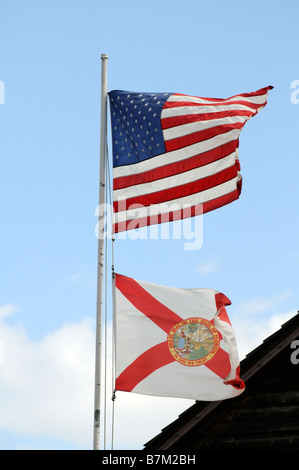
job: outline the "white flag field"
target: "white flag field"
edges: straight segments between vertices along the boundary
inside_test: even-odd
[[[245,385],[240,376],[240,366],[235,336],[225,307],[231,303],[225,295],[212,289],[187,289],[167,287],[136,280],[116,273],[115,277],[116,353],[116,376],[115,389],[125,391],[149,395],[182,398],[207,401],[221,400],[238,396],[244,391]]]

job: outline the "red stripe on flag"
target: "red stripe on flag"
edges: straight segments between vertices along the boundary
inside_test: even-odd
[[[215,296],[216,306],[217,310],[218,310],[223,306],[231,305],[231,301],[222,293],[216,293]],[[226,311],[225,308],[224,310]]]
[[[113,185],[113,189],[116,190],[139,184],[147,183],[171,176],[197,168],[219,160],[229,155],[235,151],[238,146],[238,139],[231,141],[205,152],[201,153],[189,158],[144,172],[126,176],[114,178]]]
[[[234,101],[224,100],[215,100],[213,103],[212,99],[208,99],[211,103],[191,101],[166,101],[162,109],[176,108],[181,107],[209,107],[214,108],[220,106],[233,106],[238,105],[242,105],[252,109],[251,114],[254,114],[256,109],[257,109],[264,105],[263,103],[258,103],[260,104],[250,102],[247,100],[242,100],[242,99]],[[178,96],[176,93],[172,96]],[[207,100],[207,97],[202,99]],[[236,109],[235,112],[239,112]]]
[[[224,379],[229,374],[231,370],[231,366],[229,358],[229,354],[227,352],[220,348],[215,356],[212,357],[209,361],[205,363],[205,366],[218,376]]]
[[[180,149],[184,147],[189,146],[214,137],[218,135],[221,135],[235,129],[240,129],[244,126],[244,122],[238,123],[227,124],[219,126],[216,126],[212,128],[206,129],[196,132],[180,137],[176,137],[170,140],[165,141],[165,147],[167,152],[168,152]]]
[[[220,119],[229,117],[244,116],[248,117],[252,116],[252,111],[248,110],[249,111],[241,110],[233,110],[229,111],[223,111],[207,113],[197,114],[191,114],[179,116],[166,117],[161,119],[161,126],[163,130],[178,126],[183,125],[187,123],[208,121],[209,120]]]
[[[182,321],[182,318],[162,304],[143,288],[133,279],[117,274],[116,275],[116,286],[129,301],[142,313],[168,334],[173,325]]]
[[[240,366],[238,366],[236,370],[236,372],[235,379],[234,379],[224,382],[227,385],[232,385],[234,388],[239,389],[243,389],[245,388],[245,384],[243,380],[241,379],[240,378]]]
[[[207,101],[211,102],[212,105],[230,103],[231,101],[228,101],[234,98],[239,97],[241,102],[248,102],[246,98],[250,98],[256,96],[265,96],[265,105],[266,103],[266,96],[268,92],[268,91],[273,89],[273,86],[268,86],[254,92],[246,93],[245,93],[234,95],[228,98],[219,98],[201,97],[201,99]],[[174,93],[173,96],[189,97],[190,96],[185,94],[179,93]],[[171,103],[171,101],[166,101],[167,103]],[[245,100],[242,100],[242,98],[245,98]],[[263,104],[259,104],[260,107]],[[237,101],[232,101],[234,103]],[[185,102],[188,103],[188,101]]]
[[[224,306],[221,306],[220,309],[220,311],[218,315],[218,318],[224,322],[225,322],[231,325],[231,323],[227,314],[227,312]]]
[[[170,201],[194,194],[196,194],[226,182],[237,177],[238,172],[238,168],[236,164],[233,164],[232,166],[212,175],[184,184],[164,190],[159,191],[122,200],[119,202],[114,200],[113,207],[115,212],[129,209],[134,203],[143,207]]]
[[[127,391],[132,391],[136,386],[140,382],[156,370],[174,361],[174,358],[169,351],[167,341],[162,343],[158,344],[144,352],[119,375],[116,380],[115,385],[116,390]]]
[[[169,222],[186,218],[192,217],[203,214],[223,206],[232,202],[238,199],[241,192],[241,185],[239,182],[235,191],[229,193],[214,199],[198,205],[193,206],[185,210],[172,211],[165,214],[159,214],[156,216],[151,216],[132,219],[117,223],[113,225],[114,233],[117,233],[128,230],[162,223]]]

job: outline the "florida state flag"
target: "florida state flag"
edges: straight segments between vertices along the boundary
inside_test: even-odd
[[[234,333],[225,308],[230,302],[225,295],[211,289],[185,289],[166,287],[139,281],[117,274],[115,278],[116,328],[116,380],[115,389],[149,395],[186,398],[209,401],[226,399],[240,395],[246,387],[240,377],[240,366]]]

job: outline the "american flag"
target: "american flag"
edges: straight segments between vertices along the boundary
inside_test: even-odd
[[[147,225],[180,219],[211,211],[238,199],[241,192],[241,175],[238,155],[239,135],[246,122],[266,105],[269,86],[252,93],[236,95],[226,99],[204,98],[175,93],[140,93],[116,90],[109,93],[112,130],[113,160],[113,196],[114,218],[113,228],[115,233]]]

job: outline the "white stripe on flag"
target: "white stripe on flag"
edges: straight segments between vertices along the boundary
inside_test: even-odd
[[[201,192],[169,201],[160,202],[157,204],[152,204],[149,206],[136,206],[132,205],[128,210],[121,210],[118,212],[114,213],[114,222],[115,224],[135,219],[137,224],[138,219],[142,219],[145,217],[152,217],[154,221],[154,216],[162,214],[168,214],[169,212],[181,210],[196,206],[221,197],[234,192],[236,189],[237,184],[242,178],[240,174],[235,178],[217,186]],[[120,208],[122,207],[120,201]]]
[[[252,94],[248,94],[251,96],[245,96],[241,94],[229,98],[223,99],[212,98],[196,97],[187,95],[179,94],[174,94],[169,97],[167,101],[172,101],[177,102],[175,101],[192,102],[199,103],[208,104],[212,106],[217,106],[225,103],[229,103],[237,101],[241,101],[250,105],[250,103],[258,104],[262,104],[266,102],[268,94],[268,92],[256,95]]]
[[[218,135],[205,141],[190,145],[189,147],[164,153],[150,159],[134,164],[123,166],[113,168],[113,174],[114,178],[124,177],[130,175],[143,173],[166,165],[184,160],[221,146],[226,143],[231,142],[237,139],[240,133],[239,129],[234,129],[224,134]]]
[[[180,137],[196,132],[206,129],[208,129],[219,126],[224,125],[238,123],[242,123],[249,119],[245,116],[240,117],[239,115],[235,117],[228,117],[216,119],[205,121],[198,121],[181,125],[180,125],[163,130],[163,134],[165,141]]]
[[[236,152],[234,152],[222,159],[192,170],[148,183],[141,184],[114,191],[114,201],[118,200],[123,197],[127,199],[156,192],[158,191],[165,190],[195,181],[215,174],[234,165],[235,164]]]

